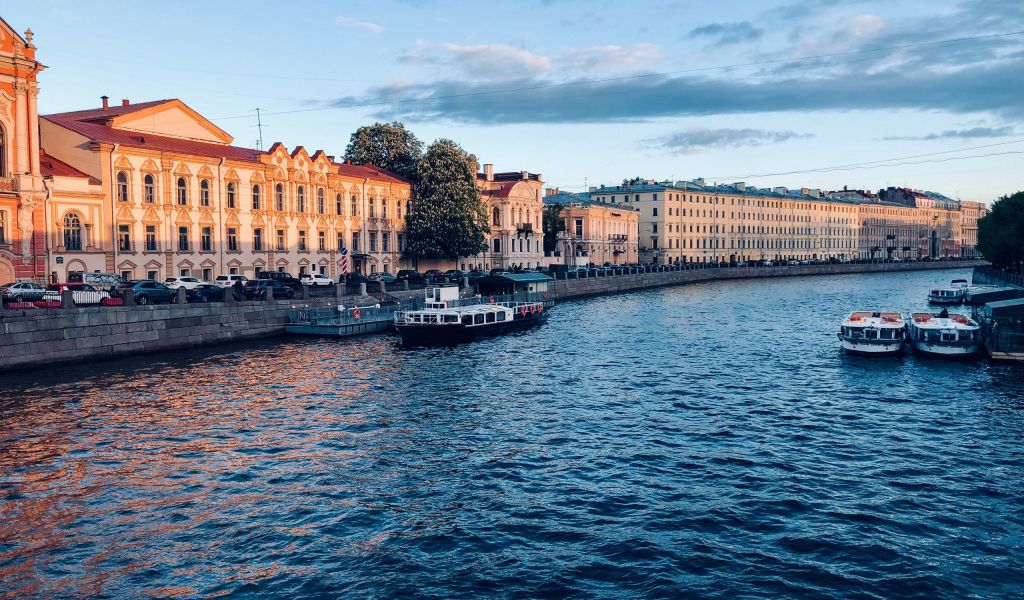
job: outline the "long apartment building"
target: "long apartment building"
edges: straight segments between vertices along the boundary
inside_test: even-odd
[[[559,206],[559,216],[564,230],[559,233],[551,255],[560,257],[553,262],[572,266],[614,264],[631,264],[639,261],[639,212],[636,208],[620,204],[603,203],[595,200],[588,195],[568,193],[552,187],[544,198],[544,204]]]
[[[817,189],[757,188],[740,183],[710,185],[701,178],[690,181],[663,182],[647,181],[638,184],[593,188],[589,194],[598,201],[632,206],[640,211],[640,257],[644,262],[718,262],[791,259],[960,257],[964,223],[978,217],[961,210],[959,202],[935,193],[893,187],[876,194],[846,190],[824,193]]]

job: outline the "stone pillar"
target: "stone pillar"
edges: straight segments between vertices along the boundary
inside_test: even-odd
[[[265,301],[274,301],[274,290],[273,286],[269,285],[265,288]]]
[[[65,289],[61,296],[61,309],[72,309],[76,307],[73,297],[73,292],[69,289]]]
[[[410,287],[409,280],[405,279],[407,280],[403,280],[403,290],[405,291],[409,291]]]
[[[344,283],[342,283],[335,286],[335,298],[340,301],[345,295],[346,287]]]
[[[134,290],[130,288],[125,290],[124,289],[123,300],[123,306],[135,306]]]
[[[379,291],[382,293],[386,293],[386,284],[383,280],[378,282],[379,284]]]
[[[187,291],[184,287],[180,287],[176,289],[177,303],[182,304],[187,304],[188,300],[187,299]]]
[[[297,298],[301,300],[305,300],[309,298],[310,286],[305,285],[301,285]]]
[[[367,287],[365,282],[359,284],[359,295],[362,296],[366,296],[367,294]]]
[[[224,302],[230,304],[235,304],[237,301],[234,295],[234,288],[231,286],[224,288]]]
[[[466,289],[470,288],[469,287],[469,278],[467,277],[463,277],[461,281],[461,288]]]

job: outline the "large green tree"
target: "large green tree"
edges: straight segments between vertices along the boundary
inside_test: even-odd
[[[486,210],[476,183],[477,159],[451,140],[441,139],[430,144],[418,165],[415,200],[406,218],[406,229],[408,240],[406,254],[414,258],[444,258],[453,260],[478,254],[486,250],[485,236],[489,231]]]
[[[551,252],[557,250],[557,236],[559,232],[564,232],[566,229],[565,223],[560,214],[565,205],[556,203],[545,203],[543,210],[543,221],[542,225],[544,238],[543,239],[544,251]]]
[[[372,164],[392,172],[415,183],[417,174],[417,165],[422,155],[423,143],[400,122],[378,123],[361,127],[352,134],[343,158],[357,165]]]
[[[978,221],[978,249],[986,259],[997,266],[1021,269],[1024,258],[1024,190],[1009,196],[1004,196],[995,202],[986,216]]]

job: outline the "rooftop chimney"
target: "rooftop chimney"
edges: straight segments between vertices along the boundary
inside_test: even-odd
[[[521,174],[521,178],[524,180],[528,180],[529,178],[529,172],[527,171],[522,171]]]
[[[105,95],[104,94],[101,98],[102,106],[102,110],[107,110],[109,107],[109,97]]]
[[[560,189],[556,188],[547,188],[546,191],[546,195],[549,196],[553,196],[558,194]]]
[[[124,106],[126,107],[130,105],[130,103],[129,99],[125,98],[123,99],[122,100],[122,106]]]
[[[494,175],[493,164],[484,164],[484,169],[485,179],[488,181],[494,181]]]

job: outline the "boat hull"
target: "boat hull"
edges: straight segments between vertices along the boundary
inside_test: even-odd
[[[395,324],[396,329],[401,336],[402,345],[407,347],[426,346],[450,346],[480,338],[493,336],[534,327],[541,324],[547,318],[545,313],[518,316],[510,321],[498,322],[475,326],[467,326],[460,324],[441,325],[421,324]]]
[[[932,297],[930,296],[928,300],[929,304],[944,305],[958,305],[963,303],[963,297],[958,298],[936,297]]]
[[[881,342],[867,342],[863,340],[852,340],[840,338],[840,346],[847,352],[853,354],[878,356],[899,354],[903,352],[905,348],[904,340],[897,340]]]
[[[979,349],[979,343],[962,344],[958,343],[952,344],[934,343],[918,340],[914,340],[912,344],[915,351],[931,355],[948,357],[969,356],[975,355]]]

